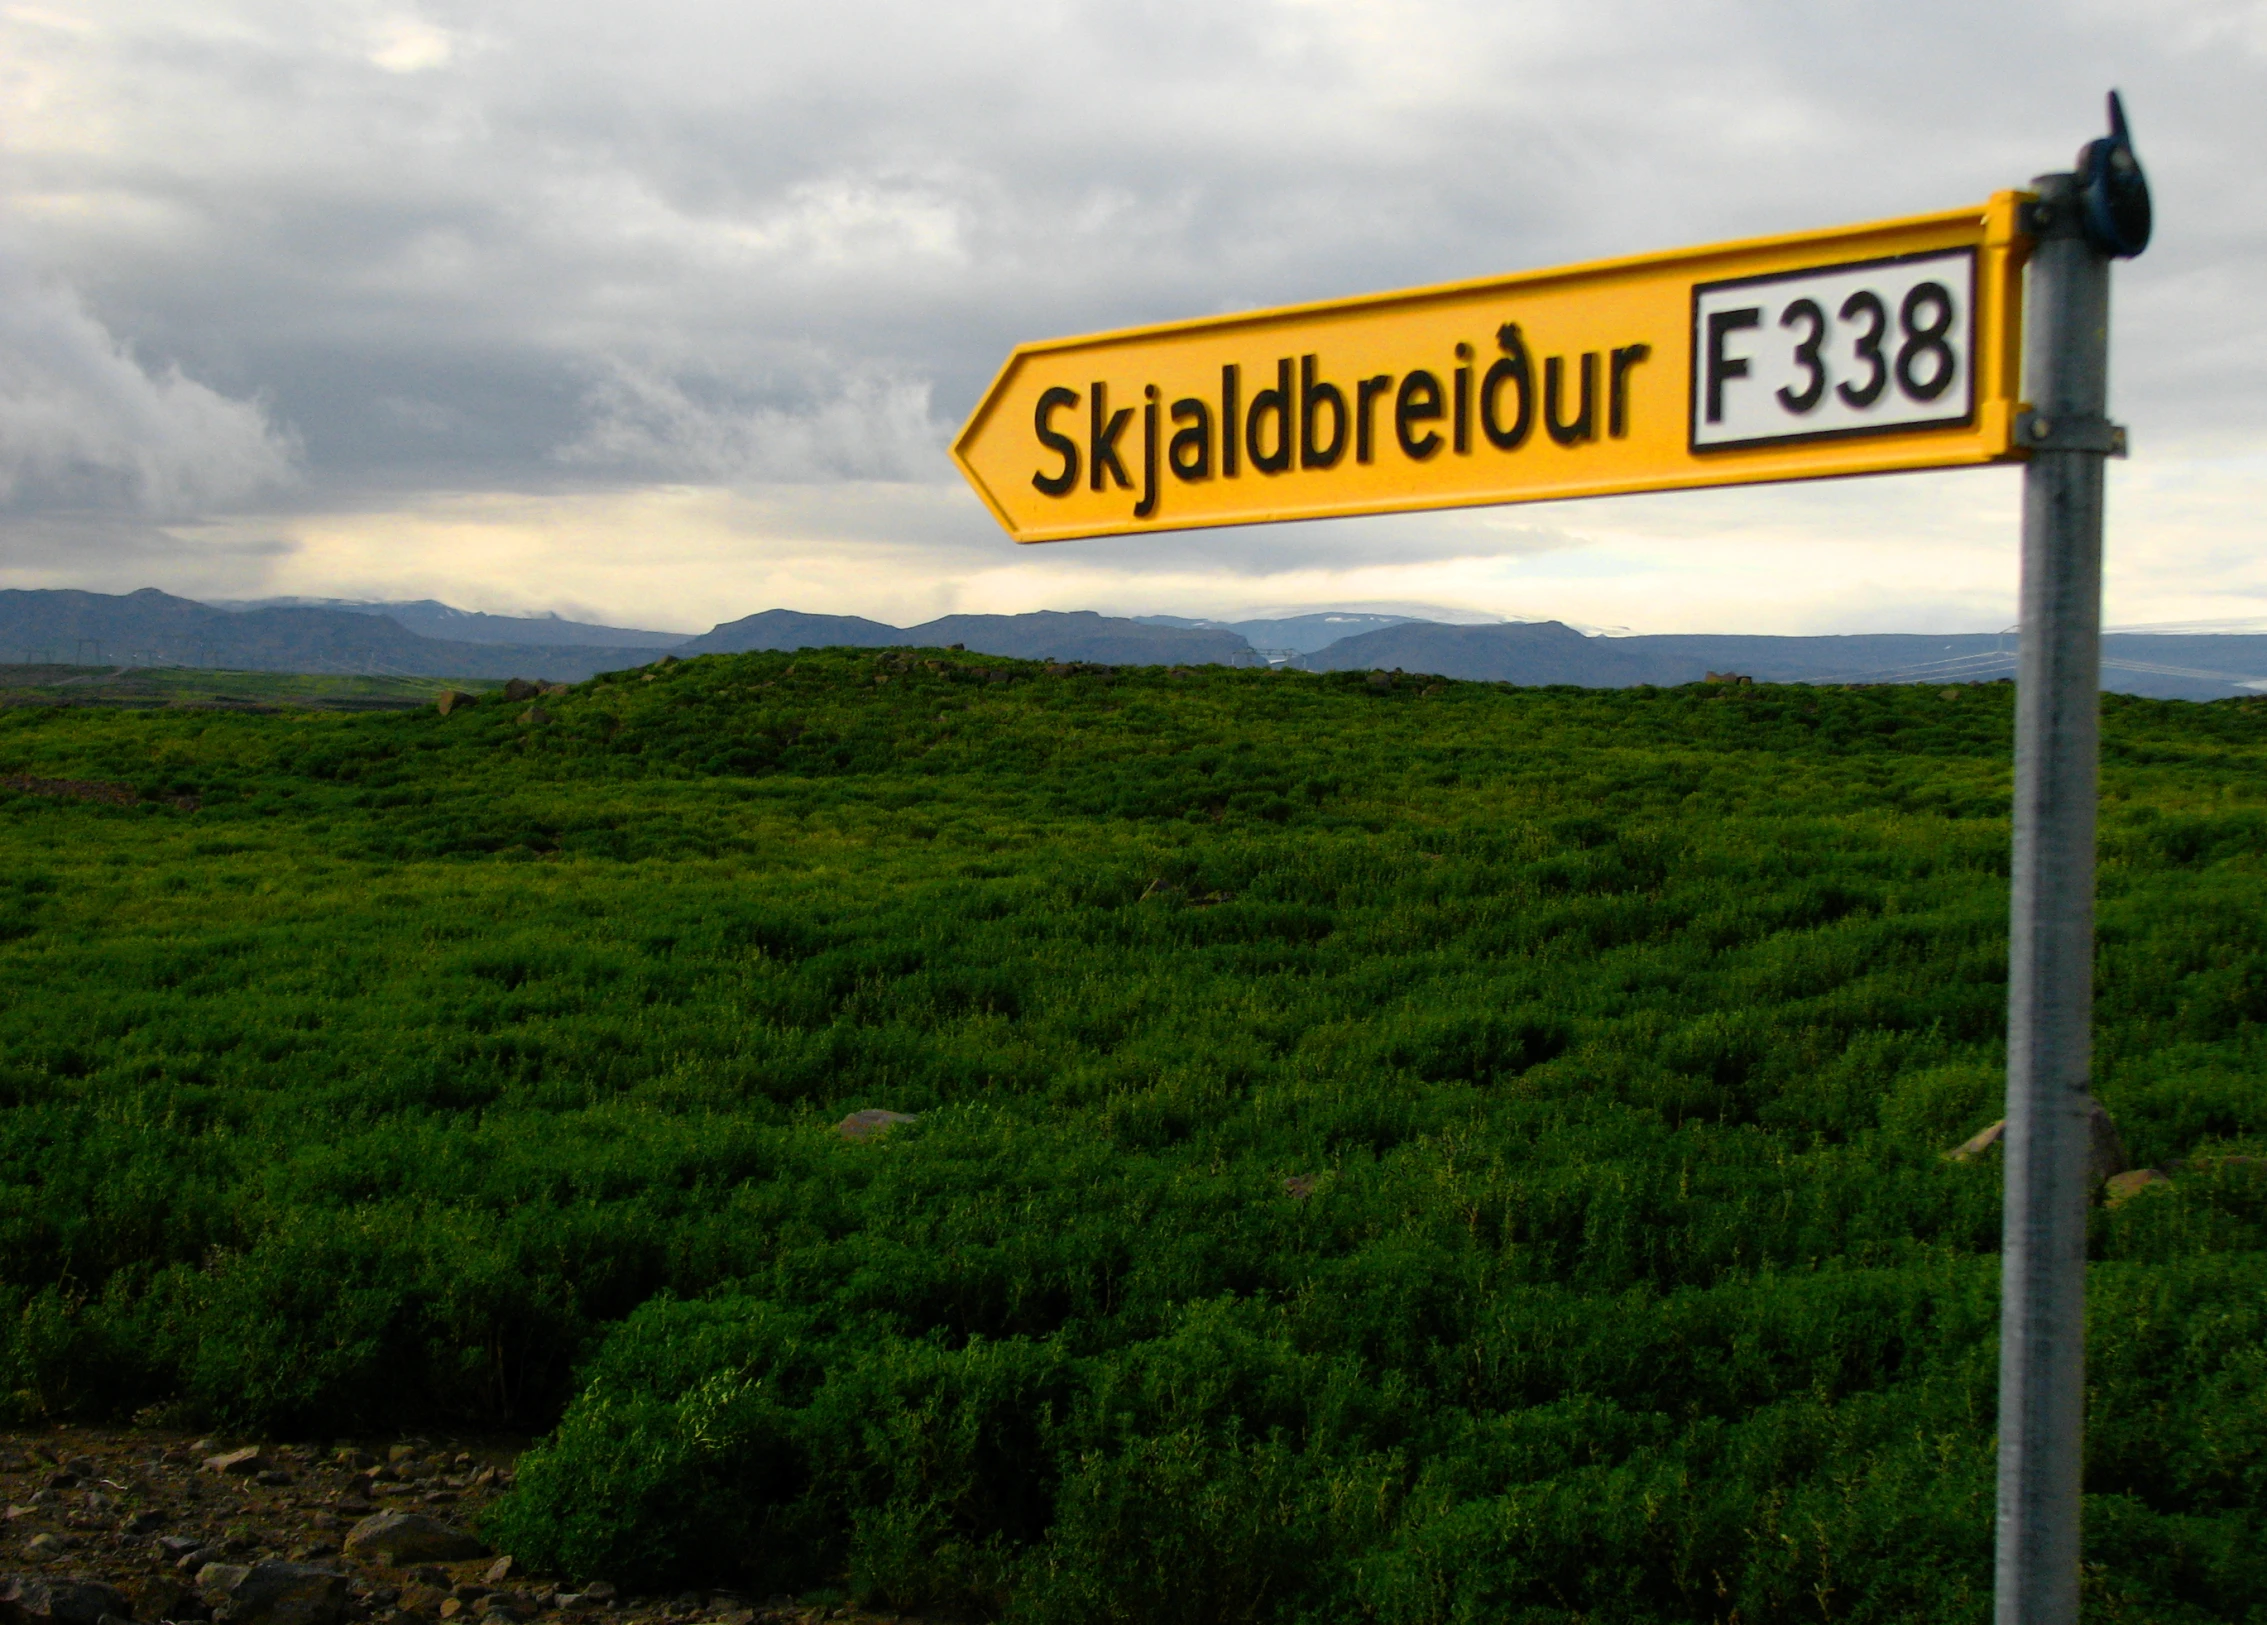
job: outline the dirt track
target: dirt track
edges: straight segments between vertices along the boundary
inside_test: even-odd
[[[330,1448],[288,1445],[263,1448],[253,1470],[214,1471],[209,1460],[253,1441],[158,1431],[62,1428],[0,1434],[0,1493],[7,1502],[0,1575],[107,1581],[131,1599],[135,1622],[204,1622],[227,1612],[227,1596],[198,1581],[208,1567],[280,1559],[331,1567],[348,1577],[348,1599],[339,1625],[432,1625],[460,1619],[505,1625],[654,1625],[710,1621],[731,1625],[885,1618],[787,1597],[754,1599],[718,1591],[649,1598],[612,1596],[603,1576],[534,1576],[495,1556],[395,1570],[341,1553],[348,1530],[379,1510],[416,1512],[473,1530],[487,1504],[509,1486],[518,1447],[508,1442],[415,1437]]]

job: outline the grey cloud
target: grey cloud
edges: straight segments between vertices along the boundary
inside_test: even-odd
[[[894,481],[948,478],[951,470],[943,449],[949,429],[932,419],[928,384],[874,379],[852,381],[835,397],[797,410],[700,399],[682,381],[617,361],[586,396],[591,420],[580,435],[556,451],[559,461],[665,480],[691,480],[735,486],[844,480]]]
[[[842,490],[800,481],[745,487],[771,533],[809,543],[840,542],[862,546],[914,540],[930,553],[939,569],[987,568],[1011,556],[1017,568],[1033,573],[1101,571],[1137,576],[1207,573],[1249,582],[1304,569],[1342,569],[1381,563],[1413,564],[1472,558],[1527,557],[1582,546],[1584,538],[1555,524],[1519,522],[1496,510],[1449,511],[1139,534],[1024,547],[1004,556],[1002,536],[988,514],[950,484],[868,481]]]
[[[1532,0],[1248,0],[765,3],[442,3],[340,10],[249,0],[161,18],[95,5],[82,31],[0,20],[0,45],[63,113],[14,128],[0,180],[38,262],[82,286],[108,328],[224,408],[264,391],[304,437],[309,506],[355,491],[532,490],[659,478],[810,482],[940,478],[934,448],[1017,340],[1948,205],[2068,161],[2113,79],[2126,89],[2163,209],[2160,247],[2120,274],[2118,406],[2147,447],[2190,436],[2267,436],[2266,176],[2240,158],[2267,145],[2257,6],[2178,0],[2147,9],[2081,0],[1924,0],[1891,9],[1845,0]],[[1270,559],[1501,552],[1503,538],[1424,519],[1105,545],[1109,555],[1256,570]],[[966,498],[906,537],[961,549]],[[225,489],[180,486],[168,500],[227,505]]]
[[[1028,566],[1041,571],[1056,563],[1137,573],[1203,571],[1242,580],[1304,569],[1347,569],[1367,565],[1435,563],[1458,559],[1530,556],[1580,545],[1578,537],[1554,527],[1504,524],[1489,511],[1450,511],[1140,534],[1025,549]]]
[[[229,398],[185,375],[177,365],[147,369],[64,286],[38,281],[15,259],[0,254],[0,506],[17,513],[63,510],[117,510],[156,518],[183,517],[236,503],[291,479],[293,444],[256,402]]]
[[[116,593],[130,592],[163,578],[170,589],[191,597],[226,596],[262,582],[269,570],[296,551],[292,543],[261,534],[213,535],[194,527],[159,525],[128,514],[83,512],[11,514],[0,534],[7,586],[22,588],[57,587]]]

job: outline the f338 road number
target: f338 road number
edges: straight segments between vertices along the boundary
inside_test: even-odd
[[[1690,446],[1695,453],[1972,423],[1975,411],[1975,250],[1961,249],[1702,284],[1693,287]]]

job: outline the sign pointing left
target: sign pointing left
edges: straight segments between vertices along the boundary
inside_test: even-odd
[[[2024,236],[2017,229],[2019,194],[2004,193],[1978,208],[1019,347],[952,447],[963,473],[1015,540],[1033,542],[1134,532],[1993,463],[2012,458]]]

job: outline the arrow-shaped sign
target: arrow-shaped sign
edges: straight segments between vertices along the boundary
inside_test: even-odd
[[[1016,541],[1035,542],[1134,532],[1985,464],[2015,459],[2021,284],[2020,194],[2003,192],[1981,208],[1021,346],[1010,358],[952,447],[963,473]]]

